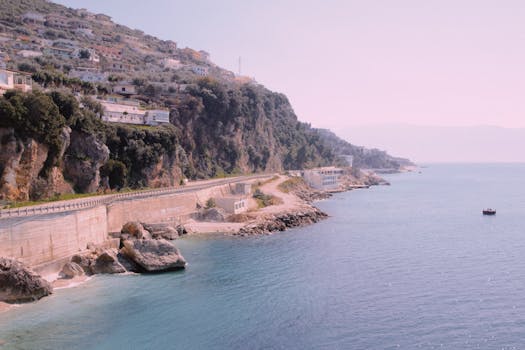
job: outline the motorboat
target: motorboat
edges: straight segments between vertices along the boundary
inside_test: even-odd
[[[487,209],[483,209],[482,214],[485,215],[494,215],[496,214],[496,210],[491,208],[485,208]]]

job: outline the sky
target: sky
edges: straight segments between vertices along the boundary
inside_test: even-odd
[[[109,14],[117,22],[159,37],[176,41],[179,46],[207,50],[217,65],[238,72],[238,59],[242,56],[242,74],[251,76],[269,88],[287,94],[300,120],[353,137],[353,128],[396,124],[439,127],[492,126],[515,128],[525,128],[525,68],[525,1],[519,0],[369,0],[365,1],[343,0],[152,0],[148,1],[114,0],[58,0],[63,5]]]

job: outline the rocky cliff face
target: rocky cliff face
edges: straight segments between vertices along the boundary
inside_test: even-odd
[[[81,109],[74,98],[56,93],[15,94],[7,98],[0,98],[0,113],[3,106],[8,116],[0,124],[0,200],[31,200],[47,198],[66,193],[90,193],[108,189],[175,186],[184,178],[196,179],[231,174],[278,171],[330,165],[337,163],[339,149],[344,146],[353,151],[355,147],[333,135],[328,142],[319,131],[298,120],[285,96],[268,90],[260,86],[231,86],[204,79],[186,94],[184,98],[171,103],[171,124],[154,127],[104,123],[91,110]],[[355,157],[360,166],[400,167],[399,163],[383,152],[373,152],[365,157]],[[21,118],[17,116],[26,110],[17,111],[19,100],[31,107],[37,101],[40,106]],[[45,122],[40,123],[39,114]]]
[[[46,145],[31,138],[20,137],[12,128],[8,128],[4,129],[0,128],[0,199],[5,200],[16,200],[21,201],[33,198],[49,197],[56,193],[69,193],[73,192],[71,185],[65,181],[61,168],[57,167],[52,167],[47,178],[42,178],[41,173],[49,153],[49,149]],[[65,129],[63,133],[64,141],[64,146],[61,152],[62,156],[69,143],[69,136],[70,130]]]

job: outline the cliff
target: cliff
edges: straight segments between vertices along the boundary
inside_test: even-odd
[[[69,8],[43,0],[20,1],[4,0],[0,9],[0,34],[9,39],[2,43],[2,51],[10,56],[9,68],[32,72],[35,83],[33,93],[8,92],[0,101],[0,200],[20,200],[48,198],[66,193],[89,193],[111,189],[172,186],[180,183],[184,178],[195,179],[256,172],[270,172],[337,164],[343,154],[354,154],[355,164],[361,167],[398,169],[403,164],[383,152],[367,151],[299,121],[285,95],[270,91],[253,81],[239,79],[232,73],[213,64],[206,53],[188,48],[178,49],[175,42],[162,40],[113,22],[107,17]],[[137,94],[133,98],[148,107],[169,109],[171,123],[155,127],[101,122],[102,106],[89,96],[107,98],[115,84],[124,81],[130,82]],[[77,67],[86,67],[108,77],[105,81],[94,83],[72,78],[71,73]],[[23,17],[28,11],[44,17],[45,21],[28,23]],[[30,58],[20,56],[21,45],[43,55]],[[52,54],[49,49],[71,51],[69,56]]]

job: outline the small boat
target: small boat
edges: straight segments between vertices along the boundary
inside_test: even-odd
[[[494,215],[496,214],[496,210],[495,209],[487,208],[488,209],[483,209],[482,214],[485,215]]]

